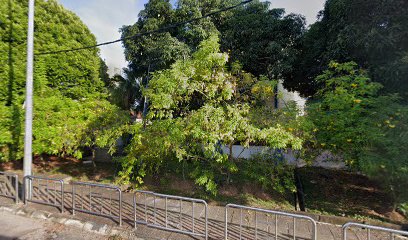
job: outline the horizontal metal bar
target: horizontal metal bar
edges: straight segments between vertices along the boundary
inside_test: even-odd
[[[316,221],[312,218],[308,216],[296,214],[293,214],[285,212],[276,211],[272,210],[262,209],[251,207],[240,205],[232,204],[228,204],[227,203],[226,208],[235,208],[242,209],[251,210],[259,212],[267,213],[284,216],[296,218],[309,220],[315,223]]]
[[[77,185],[88,186],[92,186],[96,187],[112,189],[121,191],[122,190],[118,187],[113,185],[103,184],[94,183],[82,182],[71,182],[72,185]]]
[[[5,172],[0,171],[0,175],[10,176],[14,177],[18,177],[19,176],[15,173]]]
[[[0,196],[9,198],[14,199],[15,199],[15,196],[13,195],[6,195],[0,194]]]
[[[107,198],[102,196],[104,195],[102,193],[92,192],[92,197],[96,197],[95,196],[99,198]],[[102,197],[99,197],[100,196]]]
[[[95,212],[86,210],[84,209],[78,208],[74,208],[73,210],[86,213],[93,215],[95,215],[105,217],[111,218],[120,219],[120,217],[115,215],[110,215],[102,213]]]
[[[153,194],[155,193],[151,191],[137,190],[136,189],[135,193],[151,194]]]
[[[55,204],[47,202],[37,200],[27,199],[28,202],[30,202],[34,203],[47,205],[57,207],[61,207],[61,204]]]
[[[391,233],[397,234],[405,236],[408,236],[408,232],[406,231],[396,230],[394,229],[377,226],[370,225],[358,223],[351,222],[344,224],[342,227],[343,231],[345,231],[349,228],[352,227],[356,227],[368,229],[374,230]]]
[[[145,221],[139,220],[134,221],[138,224],[141,224],[148,225],[149,223]]]
[[[153,193],[155,196],[165,198],[179,200],[188,201],[193,202],[202,203],[206,205],[207,204],[205,200],[192,198],[178,196],[172,195],[161,194],[157,193]]]
[[[61,183],[65,182],[62,179],[52,178],[43,177],[39,176],[35,176],[29,175],[31,176],[25,176],[24,179],[31,179],[29,180],[36,179],[45,180],[56,181]]]
[[[138,224],[143,224],[149,227],[157,228],[158,229],[170,231],[179,233],[186,234],[194,236],[204,237],[207,235],[203,234],[197,233],[196,232],[194,233],[190,231],[185,231],[173,228],[167,228],[162,226],[149,223],[143,222],[145,221],[139,221],[139,220],[135,222]]]

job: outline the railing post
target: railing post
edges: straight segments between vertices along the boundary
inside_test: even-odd
[[[75,205],[75,198],[76,192],[75,185],[72,185],[72,215],[75,215],[75,208],[76,210]]]
[[[15,179],[15,201],[17,205],[19,202],[19,195],[18,180],[18,175],[14,175]]]
[[[137,212],[136,197],[136,192],[133,196],[133,201],[134,217],[134,228],[137,229]]]
[[[65,212],[64,211],[64,184],[63,180],[60,180],[61,194],[61,213]]]
[[[30,176],[25,176],[23,179],[23,191],[24,205],[27,205],[27,200],[29,196],[28,192],[29,190],[28,188],[32,185],[28,184],[27,185],[27,181],[31,182]]]
[[[118,189],[119,193],[119,225],[122,226],[122,193],[121,189]]]
[[[204,202],[205,212],[205,239],[207,240],[208,238],[208,206],[206,202]]]

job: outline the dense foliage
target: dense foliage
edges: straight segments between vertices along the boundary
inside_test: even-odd
[[[221,47],[222,51],[229,52],[232,61],[239,61],[245,70],[257,76],[264,75],[272,79],[278,79],[288,74],[293,71],[293,65],[299,54],[298,48],[299,42],[305,30],[305,19],[301,15],[293,14],[285,15],[285,9],[271,9],[270,2],[264,2],[254,1],[246,6],[233,10],[231,15],[218,22],[218,28],[221,34]]]
[[[231,146],[236,142],[248,147],[250,143],[261,142],[273,148],[285,149],[291,147],[298,150],[301,145],[301,140],[279,125],[262,128],[258,128],[251,123],[248,114],[252,105],[237,91],[242,84],[241,79],[226,70],[228,55],[219,52],[218,36],[213,35],[208,40],[204,40],[190,59],[177,61],[167,70],[159,71],[154,73],[149,85],[144,91],[150,102],[150,110],[148,116],[150,122],[144,130],[139,124],[135,126],[133,139],[128,148],[128,156],[121,160],[125,169],[120,173],[124,181],[132,179],[142,183],[144,176],[159,173],[164,163],[172,161],[187,163],[194,166],[194,170],[190,172],[190,176],[194,178],[195,182],[214,194],[216,193],[217,180],[222,176],[226,176],[239,170],[233,160],[219,149],[220,144]],[[252,90],[258,88],[256,81],[252,81]]]
[[[384,87],[384,91],[391,93],[398,92],[406,102],[408,98],[408,84],[406,80],[408,76],[408,2],[399,0],[327,0],[324,9],[320,14],[320,20],[313,24],[303,37],[300,49],[301,53],[293,70],[285,79],[285,86],[298,91],[307,96],[313,95],[322,86],[314,80],[326,68],[330,61],[334,60],[340,62],[354,61],[361,67],[367,69],[370,77],[373,81],[381,83]]]
[[[405,1],[328,0],[316,23],[306,29],[304,17],[296,14],[285,15],[284,9],[271,9],[268,2],[255,1],[230,11],[179,27],[142,37],[128,38],[123,42],[126,58],[129,62],[126,78],[117,80],[124,88],[125,110],[132,104],[147,114],[145,127],[137,124],[131,131],[134,137],[122,162],[122,179],[142,182],[145,176],[182,166],[197,183],[214,193],[217,184],[230,181],[231,174],[262,183],[264,187],[281,191],[293,189],[293,171],[276,153],[260,156],[243,163],[221,152],[220,146],[259,144],[278,149],[290,148],[301,149],[297,154],[310,164],[322,151],[328,151],[344,160],[350,169],[360,171],[374,178],[380,178],[389,191],[393,193],[396,204],[407,200],[402,190],[406,188],[406,147],[403,138],[407,136],[406,100],[407,56],[407,7]],[[135,25],[122,27],[122,38],[145,31],[153,30],[208,13],[240,2],[235,0],[225,1],[208,1],[180,0],[173,5],[167,0],[149,0]],[[311,97],[308,101],[304,116],[299,116],[299,109],[289,101],[283,109],[275,109],[277,79],[283,80],[285,87]],[[219,36],[219,47],[216,41],[215,35]]]
[[[134,25],[122,27],[122,37],[127,38],[123,43],[126,58],[129,62],[128,71],[133,72],[133,76],[140,79],[141,85],[147,87],[150,75],[154,71],[166,69],[177,60],[189,58],[196,50],[200,42],[206,39],[213,33],[220,33],[221,51],[229,53],[230,57],[229,65],[234,62],[239,61],[245,71],[249,72],[257,77],[264,75],[271,79],[276,79],[290,72],[298,53],[297,48],[298,42],[304,30],[304,18],[296,14],[285,15],[284,9],[275,9],[269,10],[270,4],[266,2],[255,1],[231,11],[224,12],[210,17],[175,28],[170,28],[155,34],[134,38],[129,37],[141,32],[150,31],[169,26],[172,24],[200,17],[221,8],[238,4],[239,0],[221,1],[207,0],[203,1],[187,0],[178,0],[173,7],[168,0],[152,0],[145,4],[145,9],[140,12],[138,21]],[[139,97],[134,100],[140,101],[140,106],[144,105],[144,98]]]
[[[88,49],[78,52],[73,52],[65,54],[43,55],[35,55],[34,94],[34,109],[33,150],[34,154],[72,154],[81,158],[80,146],[93,145],[95,140],[105,138],[101,133],[114,124],[118,128],[122,127],[122,123],[127,121],[124,114],[106,100],[106,91],[101,77],[100,66],[104,66],[99,57],[97,49]],[[24,118],[26,38],[27,15],[27,2],[22,0],[9,0],[1,2],[0,11],[0,72],[0,161],[21,159],[22,155],[22,142]],[[95,37],[76,15],[66,10],[54,0],[46,1],[40,0],[36,2],[35,33],[35,53],[72,48],[96,43]],[[101,140],[100,143],[107,143],[107,140]]]
[[[407,114],[408,108],[399,103],[400,99],[397,95],[381,95],[382,85],[371,81],[366,71],[358,69],[357,64],[352,62],[342,64],[331,62],[328,69],[321,75],[317,77],[316,81],[323,86],[315,95],[316,101],[309,105],[307,119],[312,122],[309,131],[313,133],[314,138],[311,139],[310,155],[315,156],[319,149],[329,150],[333,153],[342,157],[348,166],[361,171],[379,180],[392,192],[397,203],[408,200],[405,190],[408,185],[407,152],[407,145],[404,140],[407,136]]]

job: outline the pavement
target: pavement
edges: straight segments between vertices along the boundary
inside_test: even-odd
[[[0,219],[0,240],[9,240],[16,239],[27,240],[31,239],[40,240],[62,239],[67,240],[79,240],[83,239],[96,240],[108,239],[107,236],[84,231],[78,228],[48,221],[44,220],[29,218],[23,216],[19,216],[12,213],[6,212],[2,212]]]

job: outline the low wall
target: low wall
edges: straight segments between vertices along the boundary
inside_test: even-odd
[[[312,166],[325,168],[330,169],[345,169],[346,167],[344,163],[341,158],[332,154],[328,151],[325,151],[318,156],[312,164]],[[250,146],[246,148],[240,145],[232,145],[232,158],[250,159],[252,156],[272,151],[274,150],[270,148],[265,146]],[[305,161],[296,157],[293,151],[289,149],[283,153],[283,156],[288,163],[288,164],[295,165],[301,167],[306,165]],[[224,145],[220,147],[224,154],[230,154],[229,146]]]

